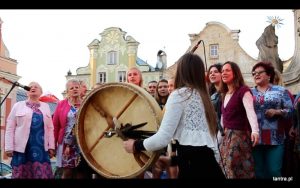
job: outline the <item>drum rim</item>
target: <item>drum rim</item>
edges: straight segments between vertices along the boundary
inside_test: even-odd
[[[106,173],[101,171],[101,169],[96,168],[90,161],[89,157],[86,156],[89,155],[90,157],[94,157],[90,154],[86,154],[83,149],[83,145],[85,141],[80,139],[80,135],[85,135],[81,133],[79,129],[80,129],[79,125],[81,125],[81,114],[83,110],[86,110],[86,106],[90,104],[89,102],[91,99],[93,95],[94,95],[100,90],[110,87],[121,87],[126,88],[137,94],[140,98],[141,97],[146,100],[148,104],[152,109],[155,115],[155,118],[157,122],[157,131],[159,127],[162,119],[162,113],[155,113],[161,111],[160,107],[156,101],[145,89],[130,83],[118,82],[111,82],[113,83],[108,83],[101,85],[97,88],[90,92],[89,93],[83,100],[82,104],[79,109],[75,128],[75,133],[78,145],[81,151],[81,153],[84,158],[90,167],[92,168],[103,177],[111,179],[122,179],[135,178],[137,177],[149,168],[158,159],[160,151],[155,151],[151,152],[151,156],[150,157],[144,166],[139,170],[128,175],[123,176],[119,175],[109,175]]]

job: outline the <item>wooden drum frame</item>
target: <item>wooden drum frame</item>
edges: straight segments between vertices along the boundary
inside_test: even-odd
[[[135,125],[146,122],[148,123],[138,130],[154,131],[158,130],[162,117],[162,112],[156,101],[145,89],[129,83],[107,83],[109,84],[104,84],[90,92],[83,101],[78,113],[77,124],[75,127],[75,132],[78,144],[87,163],[98,173],[102,176],[108,178],[135,178],[145,171],[156,161],[159,156],[158,152],[150,152],[146,151],[134,154],[126,152],[123,146],[123,139],[116,134],[109,137],[105,136],[108,130],[111,130],[114,126],[113,118],[117,118],[118,122],[124,125],[128,123]]]

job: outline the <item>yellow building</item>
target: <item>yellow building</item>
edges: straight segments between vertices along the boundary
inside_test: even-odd
[[[144,86],[146,86],[149,81],[154,80],[159,80],[163,75],[163,71],[166,67],[166,54],[162,51],[158,54],[158,58],[162,61],[162,65],[159,69],[158,67],[154,68],[146,62],[137,56],[139,42],[135,40],[132,36],[125,34],[127,33],[120,28],[116,27],[112,27],[105,29],[100,35],[102,40],[94,39],[88,46],[90,52],[90,56],[89,63],[86,67],[79,67],[74,75],[69,71],[66,77],[67,80],[71,78],[76,78],[84,81],[87,85],[88,89],[90,89],[97,83],[122,82],[126,82],[126,74],[128,69],[132,67],[137,67],[143,73]]]
[[[155,68],[152,67],[137,56],[138,48],[139,43],[132,36],[125,36],[127,33],[116,27],[106,28],[101,34],[102,41],[96,39],[89,45],[90,55],[89,66],[78,68],[75,75],[68,73],[67,78],[76,77],[83,80],[88,84],[90,89],[97,82],[105,83],[110,82],[122,82],[126,80],[126,72],[130,67],[135,66],[139,68],[142,72],[144,81],[144,88],[150,80],[158,80],[161,78],[168,78],[173,77],[177,66],[176,62],[173,62],[171,67],[167,67],[166,53],[162,51],[157,54],[158,62],[162,62],[162,65],[157,64]],[[188,46],[186,52],[190,51],[198,44],[198,48],[193,52],[200,56],[205,62],[207,68],[211,65],[217,63],[223,63],[227,61],[231,61],[235,62],[239,65],[245,81],[250,87],[254,85],[253,79],[251,73],[252,67],[259,61],[252,57],[243,50],[239,43],[239,36],[240,30],[236,29],[232,30],[225,25],[219,22],[208,22],[201,32],[194,34],[189,34],[190,40],[190,46]],[[283,65],[284,69],[282,74],[284,82],[287,88],[294,94],[300,92],[300,66],[299,62],[300,56],[298,52],[300,47],[299,32],[300,24],[298,20],[300,13],[300,9],[294,10],[295,34],[295,51],[294,56],[287,60],[283,61]]]

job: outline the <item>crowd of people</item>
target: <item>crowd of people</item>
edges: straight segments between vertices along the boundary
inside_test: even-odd
[[[159,129],[154,135],[144,139],[129,139],[123,142],[124,149],[129,153],[144,151],[162,151],[159,157],[140,178],[167,179],[189,179],[193,178],[208,179],[271,179],[275,177],[286,177],[291,176],[299,180],[300,140],[299,128],[300,122],[300,92],[296,97],[280,83],[280,75],[270,62],[259,62],[252,67],[252,74],[255,86],[251,87],[247,86],[237,63],[228,61],[223,64],[218,63],[210,66],[206,72],[203,61],[198,55],[191,53],[185,53],[178,61],[176,73],[168,79],[153,80],[147,83],[145,88],[161,108],[163,116]],[[95,177],[96,172],[87,164],[77,143],[74,131],[78,111],[87,92],[87,87],[84,82],[76,79],[69,79],[66,84],[66,97],[59,102],[52,118],[49,106],[38,100],[42,93],[42,88],[36,81],[29,84],[30,89],[27,93],[28,100],[15,103],[7,120],[7,127],[5,135],[5,152],[8,157],[12,157],[11,164],[13,169],[12,178],[19,179],[26,178],[43,179],[60,178],[64,179],[77,178],[90,178]],[[127,71],[127,82],[138,86],[143,87],[143,79],[141,71],[134,67]],[[56,155],[57,167],[56,172],[52,172],[50,159]],[[91,90],[100,86],[96,84]]]

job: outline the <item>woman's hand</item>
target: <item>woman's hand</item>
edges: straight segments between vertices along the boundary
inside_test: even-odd
[[[8,157],[12,157],[13,155],[13,151],[7,151],[5,152]]]
[[[54,149],[49,149],[48,151],[50,159],[54,157],[55,155],[56,154]]]
[[[295,128],[292,126],[289,131],[289,135],[292,139],[296,139],[294,138],[298,136],[298,132],[297,128]]]
[[[134,149],[134,144],[135,140],[134,139],[130,139],[128,140],[123,142],[123,146],[125,150],[129,153],[134,153],[135,152]]]
[[[265,116],[269,118],[271,118],[276,115],[281,115],[281,110],[279,109],[269,109],[265,111]]]
[[[161,155],[156,163],[160,165],[162,168],[166,168],[170,166],[171,164],[171,157],[167,156]]]
[[[259,134],[257,133],[251,133],[251,139],[252,145],[253,147],[258,144],[259,140]]]

